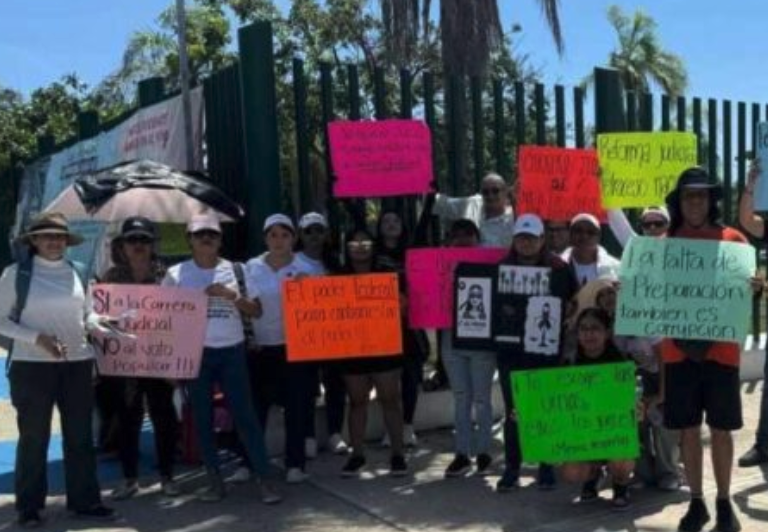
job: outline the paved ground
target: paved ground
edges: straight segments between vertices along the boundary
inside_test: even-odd
[[[577,491],[575,486],[560,485],[554,492],[542,493],[533,488],[530,474],[523,479],[523,489],[500,496],[492,490],[500,470],[490,477],[443,480],[442,473],[451,458],[451,433],[444,430],[422,433],[419,448],[409,457],[414,475],[401,479],[391,479],[385,476],[386,452],[377,449],[370,454],[371,470],[360,480],[342,479],[337,475],[345,459],[323,454],[310,464],[311,481],[299,486],[278,485],[285,496],[284,504],[267,508],[259,503],[253,485],[233,486],[229,497],[223,503],[208,505],[197,501],[193,494],[201,479],[197,470],[183,474],[186,496],[173,500],[160,498],[151,478],[146,479],[147,487],[140,496],[129,502],[115,504],[125,517],[121,522],[104,527],[76,522],[67,517],[61,495],[49,498],[47,530],[95,530],[157,532],[258,531],[262,532],[411,531],[438,531],[569,532],[638,531],[659,532],[674,531],[685,508],[686,492],[670,495],[648,490],[633,491],[633,508],[617,515],[608,505],[609,490],[604,492],[605,501],[585,507],[574,506],[571,502]],[[768,526],[768,471],[768,467],[734,471],[733,493],[746,532],[764,532]],[[751,446],[762,382],[744,382],[743,389],[747,429],[737,434],[737,455]],[[0,532],[16,530],[11,494],[0,494]],[[706,494],[710,507],[715,496],[708,464]],[[1,405],[3,424],[8,423],[8,403]],[[115,484],[116,475],[104,483],[105,490]],[[8,475],[1,484],[11,486]]]

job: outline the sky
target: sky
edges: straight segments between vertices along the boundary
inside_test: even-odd
[[[764,0],[647,0],[643,2],[623,0],[561,0],[561,16],[566,45],[565,55],[559,58],[536,0],[499,0],[504,27],[508,30],[515,21],[522,25],[523,33],[517,37],[520,52],[528,54],[532,65],[541,70],[547,83],[577,84],[597,65],[603,64],[615,43],[615,35],[605,16],[608,5],[617,4],[628,11],[641,7],[657,21],[663,47],[682,56],[688,68],[690,85],[687,95],[768,103],[768,75],[752,73],[761,71],[765,22],[768,18],[768,2]],[[157,15],[173,0],[0,0],[0,85],[13,88],[27,94],[36,87],[47,85],[68,73],[74,72],[92,87],[117,67],[130,35],[137,30],[152,28]],[[290,0],[278,0],[278,4],[288,5]]]

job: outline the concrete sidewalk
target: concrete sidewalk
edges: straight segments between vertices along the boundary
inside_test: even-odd
[[[686,508],[687,492],[667,494],[651,490],[634,490],[631,509],[622,513],[612,511],[609,504],[610,490],[603,491],[604,500],[587,506],[576,506],[571,502],[578,492],[578,486],[559,485],[553,492],[539,492],[532,484],[534,470],[526,471],[521,490],[501,495],[492,490],[502,468],[497,460],[493,476],[445,480],[442,473],[452,457],[452,435],[447,429],[420,433],[420,445],[409,457],[412,474],[400,480],[386,477],[387,452],[373,446],[368,456],[370,467],[362,479],[341,479],[338,474],[346,458],[322,454],[307,467],[312,477],[307,483],[295,486],[277,484],[286,499],[282,504],[270,508],[259,504],[254,485],[233,486],[227,500],[213,505],[198,502],[192,493],[202,482],[198,470],[183,475],[185,496],[171,500],[162,498],[157,492],[159,486],[150,484],[133,500],[115,505],[124,516],[122,521],[102,527],[70,520],[65,513],[63,496],[53,496],[49,500],[45,530],[101,530],[155,532],[256,531],[264,532],[411,531],[424,531],[583,532],[624,531],[673,532]],[[745,532],[764,532],[768,527],[768,467],[734,470],[733,493]],[[744,381],[743,386],[745,428],[736,435],[736,456],[752,446],[763,382]],[[11,494],[3,494],[0,498],[0,531],[16,530]],[[705,459],[705,494],[712,513],[715,491],[710,464]],[[501,453],[500,444],[494,451],[498,457]],[[443,402],[449,399],[448,394],[441,394]]]

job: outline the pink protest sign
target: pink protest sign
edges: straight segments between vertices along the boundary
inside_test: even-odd
[[[452,327],[454,322],[453,303],[453,274],[458,263],[498,264],[508,252],[505,248],[425,248],[409,250],[406,255],[406,274],[408,293],[408,307],[409,327],[414,328],[431,328],[442,329]]]
[[[426,193],[432,190],[431,183],[433,179],[431,136],[430,130],[421,120],[392,120],[375,121],[336,121],[328,124],[332,166],[335,174],[334,197],[376,197]]]
[[[143,285],[96,284],[93,289],[94,310],[100,314],[116,318],[122,316],[119,327],[127,334],[107,334],[100,332],[94,332],[99,372],[104,375],[177,379],[195,379],[199,371],[206,329],[207,297],[202,291],[170,287]]]

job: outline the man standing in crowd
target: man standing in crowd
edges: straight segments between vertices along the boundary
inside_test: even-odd
[[[512,241],[514,218],[513,208],[510,203],[510,189],[500,175],[493,173],[488,173],[481,181],[480,193],[472,196],[454,198],[438,193],[435,198],[432,214],[437,216],[447,225],[456,220],[463,219],[470,219],[479,227],[481,236],[481,245],[488,247],[501,247],[508,248]]]
[[[743,427],[739,370],[740,345],[734,342],[664,339],[662,345],[665,390],[664,417],[667,428],[681,430],[681,447],[686,476],[690,487],[691,499],[687,512],[679,523],[679,532],[699,532],[711,518],[703,498],[703,455],[701,426],[706,412],[706,421],[710,428],[712,461],[717,489],[716,512],[716,531],[721,532],[737,532],[742,528],[730,502],[730,490],[733,455],[733,440],[731,432]],[[738,242],[748,242],[738,230],[720,224],[720,211],[717,204],[723,197],[722,187],[711,179],[705,170],[694,166],[680,174],[676,187],[666,198],[670,218],[669,237]],[[763,285],[758,278],[752,278],[753,289],[757,290]]]
[[[768,384],[768,353],[765,358],[763,390],[762,394],[759,419],[755,443],[752,448],[739,458],[738,463],[739,467],[751,467],[768,463]],[[755,185],[760,168],[755,163],[750,171],[747,184],[740,201],[739,214],[739,222],[744,229],[756,238],[763,240],[768,239],[768,230],[765,219],[754,213],[753,197]]]
[[[570,225],[570,236],[571,246],[560,257],[571,266],[573,275],[581,286],[601,276],[608,276],[617,277],[620,261],[611,255],[600,245],[601,235],[601,226],[599,220],[593,215],[586,213],[581,213],[572,218]]]

